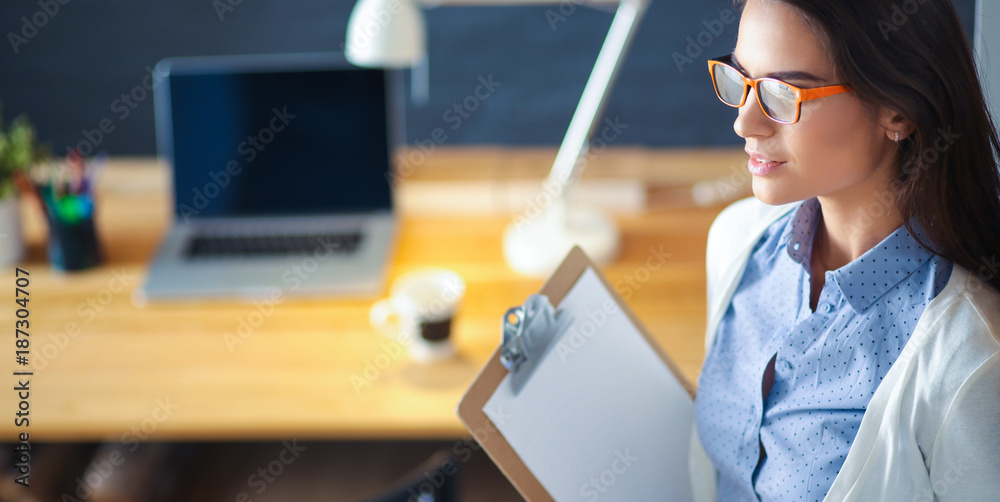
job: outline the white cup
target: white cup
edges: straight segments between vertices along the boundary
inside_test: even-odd
[[[447,269],[423,269],[400,276],[391,286],[389,297],[377,301],[371,308],[369,319],[372,326],[382,334],[399,342],[408,349],[414,360],[422,362],[438,361],[453,356],[454,350],[450,337],[452,321],[465,292],[465,283],[459,275]]]

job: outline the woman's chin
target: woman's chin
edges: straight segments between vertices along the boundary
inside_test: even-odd
[[[775,206],[799,201],[804,199],[789,191],[784,190],[776,183],[754,176],[752,182],[752,192],[757,199],[766,204]]]

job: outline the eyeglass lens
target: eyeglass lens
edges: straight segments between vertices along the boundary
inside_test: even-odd
[[[760,92],[759,97],[763,108],[768,116],[776,120],[784,122],[790,122],[794,120],[796,115],[796,100],[794,90],[778,81],[772,80],[762,80],[758,85]],[[713,76],[720,99],[733,106],[737,106],[741,103],[746,86],[740,73],[727,65],[717,64],[713,70]]]

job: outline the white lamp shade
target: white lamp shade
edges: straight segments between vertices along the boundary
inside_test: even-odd
[[[359,0],[353,10],[348,22],[345,55],[349,61],[356,65],[370,67],[402,68],[412,66],[425,58],[425,26],[420,7],[411,0]]]

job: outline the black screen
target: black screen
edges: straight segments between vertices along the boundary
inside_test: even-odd
[[[317,214],[373,211],[391,208],[390,161],[387,116],[385,71],[350,68],[327,70],[171,75],[169,84],[176,215],[186,220],[195,217]]]

